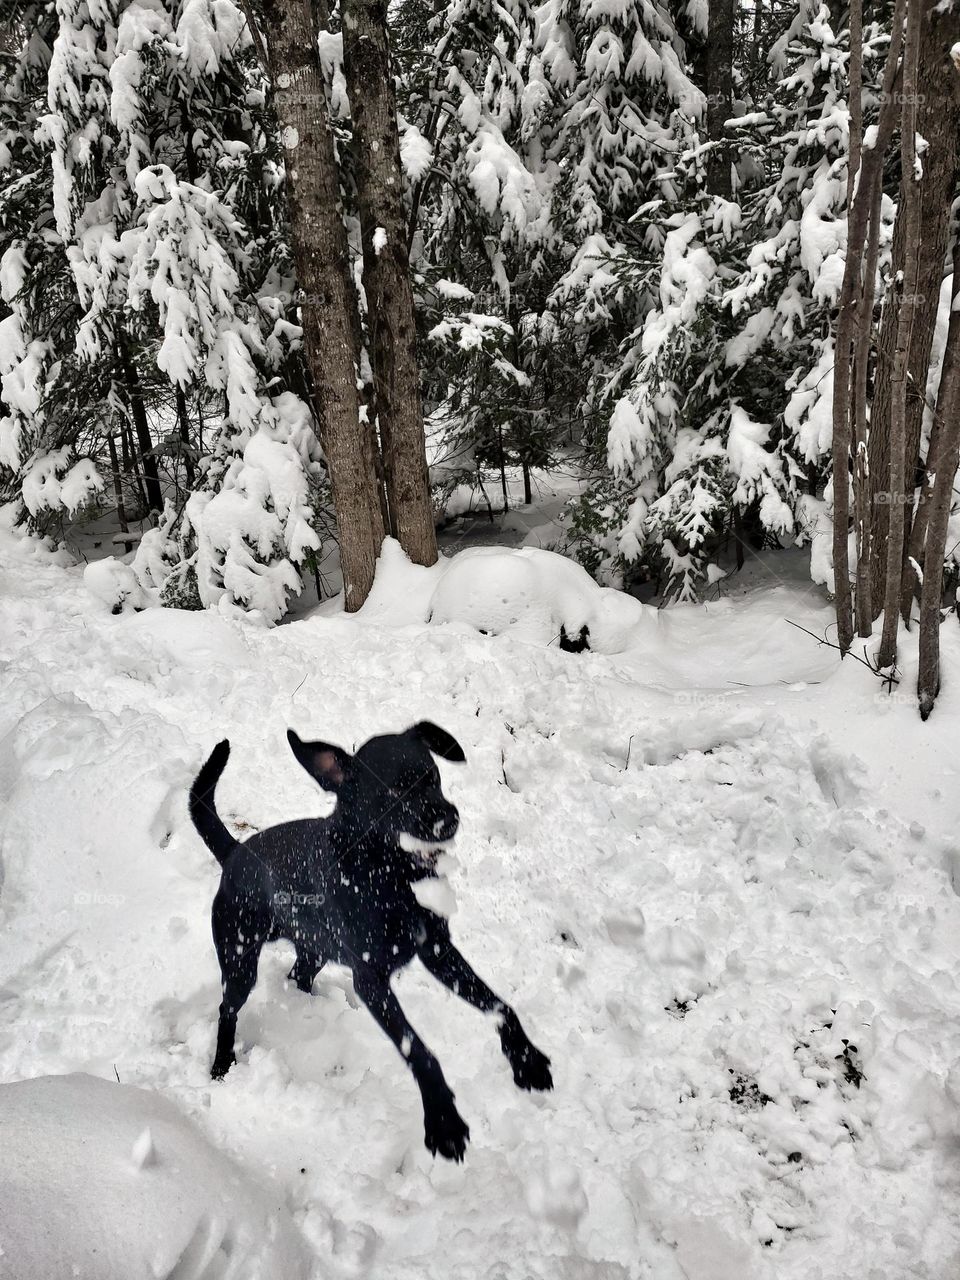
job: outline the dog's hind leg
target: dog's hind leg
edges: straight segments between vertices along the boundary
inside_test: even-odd
[[[325,962],[325,957],[305,948],[300,943],[295,943],[296,949],[296,959],[287,979],[295,982],[299,990],[310,995],[314,980]]]
[[[511,1067],[516,1085],[525,1090],[550,1090],[553,1086],[549,1060],[528,1038],[515,1011],[481,980],[452,942],[446,922],[439,917],[429,922],[428,935],[418,949],[418,954],[425,967],[457,996],[483,1012],[496,1014],[499,1018],[499,1033],[502,1050]]]
[[[455,1107],[454,1096],[444,1077],[439,1063],[413,1029],[389,985],[388,979],[367,967],[358,965],[353,970],[354,986],[356,993],[394,1044],[413,1073],[421,1094],[424,1113],[425,1146],[433,1155],[439,1154],[448,1159],[462,1162],[470,1131]]]
[[[234,1047],[238,1014],[255,986],[260,952],[270,933],[271,920],[268,914],[245,910],[237,911],[234,903],[218,898],[214,902],[213,923],[214,938],[221,971],[222,999],[219,1010],[216,1052],[210,1075],[215,1079],[222,1079],[235,1061]]]

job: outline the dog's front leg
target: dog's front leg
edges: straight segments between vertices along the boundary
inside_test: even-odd
[[[411,1026],[392,990],[386,977],[366,967],[356,966],[353,971],[354,986],[356,993],[397,1048],[413,1073],[421,1094],[424,1113],[425,1145],[431,1153],[462,1162],[470,1130],[455,1107],[454,1096],[447,1083],[438,1062]]]
[[[451,940],[446,922],[439,917],[429,923],[427,937],[417,950],[421,961],[434,976],[458,996],[481,1011],[498,1014],[501,1048],[511,1067],[516,1085],[525,1090],[550,1090],[553,1086],[549,1060],[528,1038],[515,1011],[479,978]]]

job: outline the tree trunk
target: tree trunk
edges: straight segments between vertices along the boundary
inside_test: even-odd
[[[175,388],[175,396],[181,446],[180,452],[184,463],[186,486],[188,490],[192,490],[195,482],[195,469],[192,446],[190,440],[189,420],[185,395],[181,386],[177,384]]]
[[[877,664],[883,669],[895,663],[905,539],[907,482],[906,478],[908,438],[907,423],[907,383],[912,334],[917,307],[921,185],[917,162],[916,139],[919,47],[923,0],[908,0],[904,54],[901,142],[903,171],[901,204],[897,218],[904,221],[904,267],[902,278],[898,276],[898,325],[891,380],[891,402],[889,444],[888,520],[883,627]],[[884,477],[875,477],[875,483],[884,484]]]
[[[121,332],[117,345],[135,432],[144,482],[148,511],[159,515],[163,509],[164,502],[157,461],[145,409],[142,387],[136,365],[131,357],[125,336]]]
[[[129,533],[129,527],[126,515],[120,466],[114,437],[111,431],[107,436],[107,441],[116,501],[116,509],[119,526],[122,533]],[[125,554],[133,550],[133,542],[124,542]]]
[[[381,442],[390,529],[413,562],[429,566],[437,561],[437,547],[427,468],[416,345],[414,306],[407,250],[407,228],[402,199],[403,186],[394,87],[389,58],[386,0],[345,0],[343,19],[344,62],[357,160],[356,180],[363,248],[363,271],[377,419]]]
[[[904,503],[916,484],[926,384],[948,240],[950,208],[960,175],[960,76],[950,56],[950,49],[960,38],[960,11],[952,6],[942,13],[935,4],[925,4],[921,20],[918,76],[917,131],[929,144],[921,157],[924,173],[920,196],[920,239],[916,275],[923,291],[917,297],[907,365],[907,398],[905,432],[905,495],[885,501],[890,462],[891,396],[897,313],[885,305],[881,325],[876,387],[871,421],[870,459],[874,564],[873,617],[883,608],[884,571],[891,506]],[[906,226],[899,214],[894,228],[892,273],[906,272]],[[905,164],[899,203],[904,204],[907,176]],[[912,595],[913,573],[905,584]]]
[[[855,348],[861,350],[866,359],[865,343],[858,341],[858,327],[870,321],[863,303],[865,247],[868,267],[871,259],[870,222],[873,211],[878,208],[878,192],[881,186],[883,160],[897,119],[893,89],[897,79],[905,0],[896,0],[891,39],[884,70],[882,104],[873,146],[864,150],[858,145],[856,149],[860,154],[855,193],[847,208],[847,248],[839,304],[836,336],[832,409],[833,419],[832,463],[833,481],[833,547],[834,587],[838,627],[838,642],[842,653],[848,649],[853,639],[853,617],[849,565],[849,530],[850,448],[854,433],[854,418],[859,425],[858,381],[854,367]],[[859,93],[861,87],[855,80],[850,93]]]
[[[855,601],[857,633],[864,639],[872,635],[873,564],[872,525],[870,516],[871,482],[869,463],[869,426],[867,418],[867,399],[872,347],[873,319],[878,261],[882,198],[882,184],[878,182],[875,190],[869,225],[863,281],[857,316],[857,331],[853,351],[853,379],[852,408],[854,523],[856,535],[857,557]]]
[[[853,453],[854,526],[857,552],[856,586],[854,597],[857,631],[862,637],[871,635],[870,604],[864,601],[872,596],[871,577],[872,567],[869,551],[869,468],[866,447],[868,430],[866,412],[867,374],[870,355],[873,302],[879,240],[879,219],[882,195],[882,183],[878,182],[870,204],[865,261],[854,321],[855,331],[851,357],[851,430]],[[851,208],[854,200],[862,153],[863,137],[862,102],[862,0],[851,0],[849,19],[850,60],[849,65],[849,157],[847,181],[847,207]]]
[[[358,610],[369,593],[384,533],[375,472],[373,435],[360,420],[357,386],[357,360],[354,300],[329,111],[310,0],[264,0],[263,13],[274,104],[286,156],[286,194],[291,241],[301,299],[305,351],[315,391],[320,424],[320,439],[326,454],[338,522],[346,611]]]
[[[124,418],[121,424],[120,436],[121,440],[121,467],[131,486],[135,486],[138,503],[138,519],[147,511],[147,500],[142,478],[136,459],[136,452],[128,418]]]
[[[706,188],[712,194],[729,200],[732,194],[730,138],[724,126],[733,113],[733,60],[736,6],[733,0],[709,0],[707,45],[705,55],[705,69],[707,108],[706,124],[708,141],[712,144],[707,154],[706,171]]]
[[[925,720],[930,714],[940,687],[940,665],[939,642],[943,577],[947,533],[960,450],[960,309],[960,253],[960,242],[954,254],[953,300],[935,413],[934,427],[928,453],[923,502],[925,537],[920,613],[918,694],[921,717]]]

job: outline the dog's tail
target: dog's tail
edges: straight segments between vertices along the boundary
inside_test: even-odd
[[[214,800],[216,786],[225,767],[230,753],[229,740],[222,740],[214,749],[197,776],[190,791],[189,802],[190,816],[198,832],[219,863],[223,866],[229,854],[240,844],[229,831],[217,813]]]

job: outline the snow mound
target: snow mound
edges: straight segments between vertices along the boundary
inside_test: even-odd
[[[562,633],[572,642],[578,642],[585,627],[590,650],[611,655],[650,642],[650,628],[657,624],[658,613],[619,590],[600,587],[579,564],[557,553],[529,546],[512,549],[488,546],[467,549],[428,568],[413,564],[395,539],[386,538],[379,558],[373,588],[356,619],[381,626],[408,626],[421,623],[458,624],[491,636],[506,633],[539,645],[559,645]]]
[[[174,1277],[218,1276],[223,1280],[305,1280],[309,1273],[305,1246],[277,1191],[261,1185],[210,1144],[172,1104],[157,1094],[78,1073],[0,1085],[0,1130],[4,1157],[0,1174],[0,1257],[20,1280],[51,1280],[55,1277],[87,1276],[102,1280],[170,1280]]]
[[[84,586],[94,597],[109,606],[114,615],[128,609],[139,609],[146,607],[149,601],[133,568],[111,556],[101,560],[90,562],[84,567],[83,578]]]
[[[531,547],[515,549],[483,547],[462,551],[450,561],[433,594],[427,619],[434,623],[461,623],[488,634],[514,633],[520,638],[546,645],[559,643],[562,634],[575,643],[582,637],[584,627],[589,648],[600,653],[618,653],[636,644],[657,615],[632,597],[615,590],[598,586],[580,565],[556,553]]]

